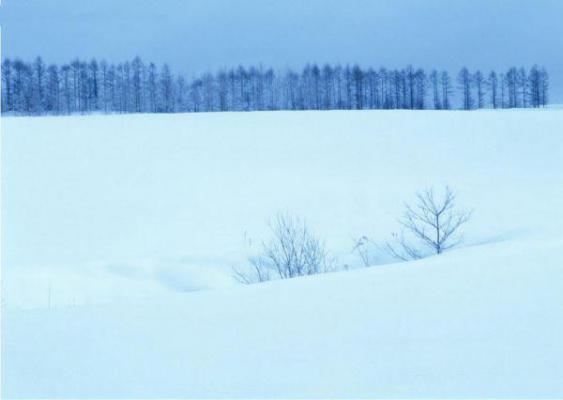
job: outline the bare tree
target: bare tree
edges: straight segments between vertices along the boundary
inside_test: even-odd
[[[491,104],[494,109],[498,108],[499,106],[498,95],[498,77],[496,72],[491,70],[487,83],[489,90],[491,100]]]
[[[473,76],[472,78],[472,82],[475,87],[477,94],[477,107],[480,108],[484,108],[485,104],[485,86],[486,88],[485,82],[486,82],[485,78],[479,69]]]
[[[461,240],[460,227],[470,220],[472,212],[456,208],[456,193],[447,185],[442,195],[436,195],[433,188],[428,188],[416,194],[416,202],[412,205],[406,203],[404,215],[399,221],[403,228],[401,234],[393,234],[393,240],[383,244],[383,249],[389,254],[395,258],[403,260],[421,259],[429,251],[435,254],[439,254],[459,244]]]
[[[354,246],[352,252],[357,254],[361,260],[364,267],[368,267],[376,264],[375,250],[379,246],[373,240],[366,236],[362,236],[359,238],[354,240]]]
[[[466,67],[463,67],[460,71],[458,75],[458,81],[459,87],[462,92],[462,108],[465,110],[469,110],[473,108],[474,103],[471,90],[472,82],[472,75]]]
[[[443,108],[442,107],[441,100],[440,101],[439,83],[438,85],[439,80],[438,73],[436,70],[432,70],[432,71],[429,78],[432,86],[433,95],[433,99],[434,109],[438,110]]]
[[[452,94],[452,85],[450,77],[448,71],[443,71],[440,76],[440,80],[442,91],[442,108],[448,110],[451,108],[450,98]]]
[[[243,283],[250,283],[261,282],[276,278],[285,279],[328,272],[333,269],[333,261],[326,250],[324,245],[308,227],[304,220],[288,214],[278,214],[274,221],[270,222],[270,229],[272,236],[271,241],[262,243],[262,250],[260,254],[250,258],[250,271],[234,270],[235,277]]]

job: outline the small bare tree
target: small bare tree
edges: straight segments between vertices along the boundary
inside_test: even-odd
[[[373,240],[368,237],[364,235],[359,238],[354,240],[354,246],[352,249],[352,253],[356,253],[362,261],[364,267],[368,267],[374,265],[377,261],[374,255],[374,251],[373,250],[377,248],[377,244]]]
[[[333,269],[333,261],[329,256],[324,245],[300,218],[286,214],[278,214],[274,221],[269,224],[272,235],[271,241],[262,244],[262,252],[257,256],[249,258],[251,270],[247,272],[235,269],[235,276],[241,283],[251,283],[267,281],[276,278],[285,279],[328,272]]]
[[[393,233],[393,240],[384,244],[383,248],[393,257],[403,260],[421,259],[427,252],[424,248],[428,249],[435,254],[439,254],[459,244],[461,240],[459,229],[462,225],[469,221],[472,212],[457,208],[455,203],[456,197],[455,192],[447,185],[442,196],[436,196],[433,188],[428,188],[416,194],[416,202],[412,205],[406,204],[403,216],[399,221],[403,228],[401,234]]]

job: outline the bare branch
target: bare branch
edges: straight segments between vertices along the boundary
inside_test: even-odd
[[[421,258],[424,252],[423,248],[429,249],[432,253],[439,254],[459,244],[462,237],[458,229],[470,220],[472,212],[456,209],[455,203],[457,194],[447,185],[442,195],[437,197],[433,188],[427,188],[417,193],[414,205],[406,204],[403,216],[399,221],[404,230],[401,235],[393,234],[393,240],[385,243],[381,246],[392,257],[402,260],[409,260]],[[405,230],[412,238],[408,241],[405,235]]]
[[[279,214],[269,225],[272,236],[271,241],[262,243],[262,251],[260,255],[248,259],[253,270],[249,273],[241,273],[235,270],[235,277],[244,283],[263,282],[274,278],[287,279],[299,276],[309,275],[327,272],[333,269],[334,260],[330,258],[323,243],[309,229],[305,221],[288,214]]]

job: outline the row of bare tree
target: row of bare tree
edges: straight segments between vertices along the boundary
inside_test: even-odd
[[[378,242],[364,236],[355,241],[353,252],[359,256],[366,267],[376,264],[373,248],[378,249],[395,259],[403,261],[415,260],[434,254],[438,255],[458,245],[462,240],[461,227],[470,220],[472,212],[456,207],[456,193],[447,186],[442,193],[438,193],[431,187],[416,194],[416,200],[411,204],[405,204],[404,215],[398,220],[402,228],[400,233],[393,233],[391,240]],[[277,279],[285,279],[329,272],[338,269],[335,260],[326,249],[325,245],[307,225],[303,219],[287,214],[279,214],[270,224],[271,236],[270,240],[262,243],[261,253],[249,258],[249,265],[234,269],[235,276],[240,282],[248,284]]]
[[[278,110],[383,109],[454,109],[454,99],[459,101],[462,109],[486,108],[541,107],[548,103],[549,79],[545,69],[533,66],[530,70],[511,68],[505,73],[492,72],[486,77],[481,71],[471,72],[464,67],[457,76],[458,92],[454,91],[454,83],[447,71],[432,70],[428,74],[424,69],[411,66],[402,69],[362,68],[357,65],[338,66],[310,64],[298,72],[290,70],[278,74],[271,68],[258,67],[225,69],[214,73],[206,73],[188,80],[181,74],[174,74],[166,63],[160,68],[153,63],[146,64],[138,57],[129,62],[114,64],[106,62],[75,60],[65,65],[45,64],[40,56],[30,63],[17,59],[4,59],[2,63],[2,112],[29,115],[87,113],[95,112],[112,113],[153,113]]]

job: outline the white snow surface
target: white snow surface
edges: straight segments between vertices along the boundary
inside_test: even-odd
[[[2,398],[169,398],[173,397],[224,398],[492,397],[496,398],[563,397],[563,109],[459,112],[419,111],[376,111],[286,112],[2,118]],[[442,255],[413,262],[389,264],[383,257],[371,268],[360,268],[360,260],[351,253],[354,237],[365,235],[381,241],[398,228],[396,219],[417,190],[447,184],[457,189],[459,204],[475,211],[461,247]],[[326,242],[339,264],[351,266],[352,270],[250,286],[239,285],[232,277],[231,267],[242,266],[268,236],[267,221],[281,211],[302,216]]]

